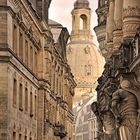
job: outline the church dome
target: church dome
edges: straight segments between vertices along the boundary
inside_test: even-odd
[[[85,8],[89,8],[89,4],[88,0],[77,0],[74,4],[74,8],[76,9]]]
[[[68,64],[70,65],[72,73],[73,73],[75,82],[76,82],[77,86],[75,89],[75,91],[74,102],[78,102],[82,99],[86,99],[86,98],[94,95],[96,87],[98,83],[97,82],[98,77],[100,77],[102,73],[104,65],[104,60],[99,50],[94,43],[88,41],[82,40],[84,41],[80,41],[70,42],[67,46],[67,54]]]
[[[104,60],[101,54],[99,49],[97,48],[95,44],[91,42],[91,43],[84,41],[80,41],[79,43],[77,42],[74,43],[74,42],[68,44],[67,47],[67,55],[68,63],[70,64],[73,75],[74,73],[75,80],[78,86],[80,86],[84,85],[88,87],[92,87],[95,86],[96,88],[96,82],[98,78],[102,73],[104,64]]]

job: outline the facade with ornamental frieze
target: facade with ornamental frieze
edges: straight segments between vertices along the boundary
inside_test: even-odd
[[[2,0],[0,3],[0,42],[0,140],[47,140],[71,139],[72,137],[73,120],[72,107],[72,101],[74,94],[74,88],[76,84],[73,78],[70,68],[67,63],[66,58],[66,45],[69,35],[68,30],[58,23],[48,20],[48,9],[52,0]],[[57,36],[54,35],[57,31]]]
[[[97,14],[99,19],[99,24],[95,29],[97,36],[102,52],[106,59],[106,63],[102,75],[98,80],[99,84],[96,89],[98,94],[97,95],[97,102],[95,102],[91,105],[92,109],[97,116],[98,124],[98,131],[97,140],[140,140],[140,113],[139,109],[140,99],[139,93],[140,89],[139,57],[140,39],[140,0],[131,1],[133,0],[111,0],[103,1],[99,0],[99,5],[97,10]],[[106,22],[102,22],[100,25],[101,18],[100,20],[101,14],[106,8],[106,16],[104,17]],[[100,3],[103,3],[102,7]]]

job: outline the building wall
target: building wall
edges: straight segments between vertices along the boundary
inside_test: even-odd
[[[96,89],[98,94],[97,101],[92,104],[92,111],[96,114],[98,123],[98,137],[97,135],[98,140],[129,140],[133,139],[140,140],[139,108],[140,99],[138,91],[139,89],[139,48],[140,44],[139,40],[140,22],[140,1],[138,0],[133,1],[131,0],[128,1],[124,0],[113,0],[103,1],[99,0],[99,5],[97,10],[97,14],[99,19],[98,25],[95,29],[101,47],[102,45],[102,40],[99,39],[103,34],[103,30],[107,34],[104,34],[104,39],[105,43],[103,47],[106,51],[106,53],[102,50],[106,59],[105,69],[102,75],[98,80],[99,85]],[[107,13],[104,17],[106,22],[101,24],[101,18],[104,14],[105,8]],[[103,2],[103,5],[100,4]],[[128,129],[131,127],[132,129]]]
[[[96,101],[95,97],[91,97],[89,98],[80,102],[82,103],[72,109],[74,110],[75,118],[75,130],[73,136],[74,134],[74,139],[77,140],[92,140],[96,138],[97,136],[97,132],[96,117],[92,111],[91,108],[91,103],[94,101]]]
[[[25,0],[27,1],[17,0],[2,0],[0,3],[0,16],[1,20],[0,25],[0,91],[0,139],[5,140],[45,140],[43,139],[52,140],[60,140],[60,129],[64,127],[62,133],[70,139],[72,135],[71,129],[73,121],[72,106],[72,99],[74,94],[73,89],[76,85],[73,79],[73,76],[68,65],[67,65],[65,56],[61,54],[57,46],[59,46],[59,48],[66,47],[65,45],[69,36],[67,30],[63,31],[65,29],[61,26],[61,33],[63,36],[60,41],[63,42],[64,46],[59,41],[55,42],[49,29],[48,20],[48,9],[51,1],[43,1],[39,0],[37,1],[33,1]],[[64,55],[66,53],[64,48],[63,53]],[[38,13],[38,9],[42,13],[43,14]],[[47,8],[43,11],[44,7]],[[66,126],[69,125],[70,127]]]

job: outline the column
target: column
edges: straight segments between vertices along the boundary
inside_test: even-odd
[[[124,0],[123,7],[123,36],[125,40],[128,39],[132,39],[134,36],[138,27],[140,26],[140,0]]]
[[[117,50],[120,46],[122,42],[123,38],[122,25],[122,17],[123,5],[123,1],[121,0],[115,0],[115,5],[114,9],[115,7],[114,12],[114,27],[113,38],[113,42],[114,46],[113,47],[113,51]]]
[[[114,0],[110,0],[109,3],[109,11],[107,15],[107,24],[106,28],[107,34],[107,46],[106,51],[107,49],[108,55],[106,57],[106,61],[109,57],[110,59],[111,53],[112,55],[113,45],[113,36],[114,22]]]
[[[107,22],[107,42],[112,42],[113,40],[113,36],[114,22],[114,0],[110,0],[109,3],[109,10]]]

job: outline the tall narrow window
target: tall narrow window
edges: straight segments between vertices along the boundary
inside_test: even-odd
[[[25,88],[25,111],[28,112],[28,90],[29,89]]]
[[[27,140],[27,136],[26,135],[24,140]]]
[[[80,29],[83,30],[87,29],[87,16],[82,14],[80,17]]]
[[[13,50],[16,55],[17,55],[17,26],[15,24],[13,27]]]
[[[35,60],[34,58],[35,64],[34,62],[35,68],[34,66],[35,70],[35,73],[37,73],[37,52],[35,52]]]
[[[23,61],[23,35],[20,31],[19,40],[19,56]]]
[[[25,44],[25,63],[28,67],[28,41],[26,39]]]
[[[23,139],[22,138],[22,135],[20,133],[19,135],[19,140]]]
[[[35,100],[33,101],[35,102],[34,105],[34,110],[35,112],[34,111],[35,117],[36,119],[37,111],[37,98],[38,97],[34,96]]]
[[[31,96],[33,96],[31,91],[30,94],[30,115],[32,118],[33,114],[33,97]]]
[[[56,88],[55,83],[56,83],[55,80],[56,80],[55,69],[54,69],[53,82],[53,87],[54,93]]]
[[[23,108],[23,105],[22,107],[23,103],[23,87],[21,83],[19,86],[19,108],[22,112]]]
[[[34,47],[30,46],[30,65],[32,71],[33,69],[33,48]]]
[[[17,80],[15,78],[13,81],[13,105],[16,105],[17,103]]]
[[[16,132],[13,132],[13,140],[16,140]]]

